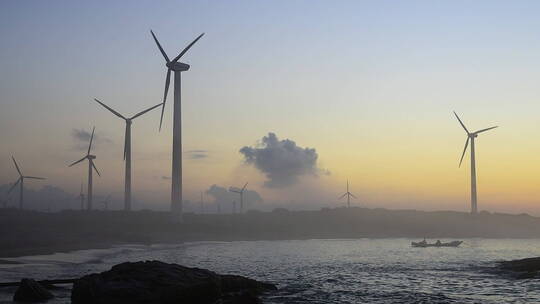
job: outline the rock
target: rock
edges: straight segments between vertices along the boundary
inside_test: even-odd
[[[195,303],[199,304],[211,303],[258,303],[258,295],[265,291],[277,289],[274,285],[260,282],[240,276],[226,275],[220,275],[208,270],[196,268],[190,268],[175,264],[169,264],[157,261],[147,261],[143,262],[124,263],[113,266],[109,271],[85,276],[76,281],[73,286],[71,297],[73,304],[128,303]],[[237,297],[235,301],[231,302],[230,299]]]
[[[533,258],[528,258],[517,260],[506,261],[500,262],[500,264],[503,269],[515,271],[526,272],[535,272],[540,271],[540,257],[537,257]]]
[[[539,274],[540,270],[540,257],[536,257],[534,258],[528,258],[516,260],[506,261],[500,262],[500,268],[507,271],[517,272],[516,278],[523,279],[534,278]]]
[[[46,301],[53,298],[53,294],[46,289],[39,283],[32,279],[22,279],[19,286],[14,295],[13,300],[19,302],[41,302]]]
[[[222,304],[262,304],[262,302],[257,295],[250,292],[241,292],[237,293],[231,293],[227,294],[221,298],[219,303]]]

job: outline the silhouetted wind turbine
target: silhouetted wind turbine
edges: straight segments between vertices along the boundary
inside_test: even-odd
[[[93,99],[98,103],[115,115],[124,120],[126,124],[125,131],[124,157],[125,163],[125,182],[124,205],[124,211],[131,211],[131,129],[132,121],[136,118],[160,106],[162,103],[156,105],[140,112],[128,118],[122,115],[97,99]]]
[[[344,193],[340,198],[339,196],[340,201],[343,197],[347,196],[347,206],[349,209],[350,205],[350,197],[356,198],[353,194],[349,192],[349,182],[347,179],[347,189],[346,193]]]
[[[248,185],[248,182],[246,182],[246,183],[241,189],[234,187],[230,187],[229,190],[231,192],[240,194],[240,213],[243,213],[243,195],[247,185]]]
[[[19,178],[14,183],[8,191],[8,195],[19,183],[20,188],[19,189],[20,193],[19,194],[19,208],[23,210],[23,203],[24,183],[24,179],[29,178],[27,179],[32,179],[45,180],[45,178],[40,177],[28,176],[24,176],[21,171],[14,157],[12,155],[12,159],[16,169],[19,175]]]
[[[203,191],[201,191],[200,205],[201,209],[201,214],[204,213],[204,204],[203,195]]]
[[[105,212],[106,211],[107,211],[109,206],[109,202],[111,195],[108,195],[101,203],[103,204]]]
[[[174,90],[173,121],[173,142],[172,163],[171,212],[176,215],[181,222],[182,218],[182,170],[182,165],[181,108],[181,72],[189,70],[189,65],[178,61],[204,34],[199,35],[198,37],[179,53],[180,54],[171,61],[160,44],[152,30],[151,33],[158,47],[166,62],[167,72],[166,76],[165,87],[162,110],[159,129],[161,130],[167,95],[170,83],[171,71],[174,71]]]
[[[95,170],[99,177],[101,175],[100,174],[98,170],[93,161],[96,159],[96,156],[90,154],[93,139],[94,135],[95,127],[93,127],[88,149],[87,154],[86,156],[68,166],[70,167],[83,161],[86,159],[88,160],[88,172],[87,205],[87,210],[92,210],[92,208],[93,194],[92,196],[93,188],[92,180],[93,174],[93,169]]]
[[[80,206],[81,210],[84,210],[84,204],[85,196],[83,192],[83,184],[81,183],[80,193],[78,197],[79,199],[80,197],[80,201],[81,205]]]
[[[464,157],[470,140],[471,146],[471,150],[470,148],[471,154],[471,213],[476,214],[478,210],[477,207],[477,198],[476,179],[476,175],[475,152],[475,139],[479,133],[481,133],[499,127],[496,126],[480,130],[472,133],[468,131],[468,130],[455,111],[454,113],[459,122],[467,134],[467,138],[463,152],[460,160],[459,167],[461,166]]]

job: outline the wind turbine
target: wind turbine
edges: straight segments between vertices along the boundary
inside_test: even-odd
[[[171,193],[171,212],[176,215],[181,222],[182,218],[182,202],[182,159],[181,114],[181,73],[190,69],[189,65],[178,61],[204,34],[199,35],[198,37],[179,53],[180,54],[171,61],[160,44],[152,30],[151,33],[158,47],[166,62],[167,71],[165,85],[164,96],[159,129],[161,130],[167,95],[170,83],[171,72],[174,72],[174,90],[173,123],[173,139]]]
[[[19,175],[19,179],[17,179],[8,191],[8,195],[19,183],[19,208],[23,210],[23,202],[24,184],[24,180],[25,178],[32,179],[45,180],[45,178],[40,177],[28,176],[24,176],[21,171],[14,157],[12,155],[12,159],[16,169]]]
[[[246,182],[246,183],[241,189],[234,187],[230,187],[229,190],[231,192],[240,194],[240,213],[243,213],[243,195],[247,185],[248,185],[248,182]]]
[[[124,211],[131,211],[131,129],[132,121],[136,118],[162,105],[162,103],[156,105],[140,112],[136,114],[131,117],[127,118],[100,101],[96,99],[93,99],[98,103],[111,112],[115,115],[124,120],[126,124],[125,131],[124,157],[125,165],[125,183],[124,206]]]
[[[476,174],[475,151],[475,138],[479,135],[477,134],[499,127],[496,126],[480,130],[472,133],[468,131],[468,130],[455,111],[454,113],[459,122],[467,134],[467,138],[463,152],[460,160],[459,167],[460,167],[464,158],[469,142],[470,140],[471,146],[471,150],[470,148],[471,154],[471,213],[476,214],[478,210],[477,207],[477,199],[476,178]]]
[[[103,204],[105,212],[106,211],[107,211],[109,206],[109,202],[111,195],[108,195],[101,203]]]
[[[349,209],[350,205],[350,197],[356,198],[353,194],[349,192],[349,182],[347,179],[347,189],[346,193],[344,193],[340,198],[339,196],[340,201],[343,197],[347,196],[347,206]]]
[[[81,182],[81,187],[79,196],[77,197],[81,199],[80,200],[81,206],[80,204],[81,210],[84,210],[84,204],[85,196],[83,192],[83,185]]]
[[[203,195],[203,191],[201,191],[201,198],[200,200],[201,214],[205,213],[204,212],[204,204]]]
[[[100,174],[97,168],[94,163],[94,159],[96,159],[95,155],[90,154],[95,128],[94,126],[93,128],[87,153],[88,154],[79,160],[69,165],[69,167],[71,167],[85,160],[86,158],[88,161],[88,172],[87,205],[87,210],[92,210],[92,203],[93,195],[92,197],[93,186],[92,181],[93,173],[93,169],[95,170],[99,177],[101,175]]]

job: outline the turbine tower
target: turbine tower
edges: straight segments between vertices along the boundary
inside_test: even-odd
[[[108,195],[101,203],[103,204],[105,212],[106,211],[108,211],[109,203],[111,195]]]
[[[471,145],[470,152],[471,150],[471,213],[476,214],[478,210],[477,205],[477,200],[476,177],[476,172],[475,149],[475,138],[479,135],[477,134],[499,127],[496,126],[480,130],[472,133],[468,131],[468,130],[455,111],[454,112],[455,116],[467,134],[467,137],[464,149],[459,163],[460,168],[470,141]]]
[[[124,211],[131,211],[131,129],[132,121],[136,118],[162,105],[162,103],[156,105],[140,112],[128,118],[122,115],[97,99],[93,99],[98,103],[115,115],[124,120],[126,124],[125,131],[124,151],[125,171],[125,182],[124,205]]]
[[[240,194],[240,213],[243,213],[243,198],[244,192],[248,183],[247,181],[246,183],[241,189],[234,187],[230,187],[229,190],[231,192]]]
[[[96,159],[95,155],[90,154],[95,128],[94,126],[93,128],[88,148],[87,155],[75,162],[68,166],[71,167],[85,160],[86,158],[88,161],[88,172],[87,205],[87,210],[92,210],[92,205],[93,195],[92,197],[93,187],[92,181],[93,173],[93,169],[95,170],[99,177],[101,175],[100,174],[97,168],[94,163],[94,159]]]
[[[45,180],[45,178],[40,177],[28,176],[24,176],[21,171],[14,157],[12,155],[12,159],[16,169],[20,177],[16,180],[8,191],[8,195],[19,183],[19,208],[23,210],[24,202],[23,198],[24,190],[24,179],[29,178],[27,179],[32,179]]]
[[[80,206],[81,210],[84,210],[84,204],[85,196],[83,192],[83,185],[81,182],[81,187],[79,196],[77,197],[80,198],[80,202],[81,204]]]
[[[174,94],[173,117],[173,143],[172,160],[171,212],[176,216],[178,220],[182,221],[182,214],[183,210],[182,205],[182,159],[181,114],[181,72],[189,70],[189,65],[178,61],[204,34],[199,35],[198,37],[179,53],[180,54],[171,61],[160,44],[152,30],[151,33],[158,47],[166,62],[167,71],[165,85],[164,96],[159,129],[161,129],[166,101],[168,91],[170,82],[171,72],[174,72]]]
[[[353,194],[349,192],[349,182],[347,179],[347,189],[346,193],[344,193],[340,198],[339,196],[340,201],[343,197],[347,196],[347,206],[349,209],[350,205],[350,197],[356,198]]]
[[[201,214],[205,213],[204,212],[204,204],[203,195],[203,191],[201,191],[200,205],[201,209]]]

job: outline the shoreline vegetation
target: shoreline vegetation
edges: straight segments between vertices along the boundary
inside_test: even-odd
[[[352,207],[347,208],[324,209],[316,211],[289,211],[285,209],[277,209],[271,212],[249,211],[244,214],[185,214],[183,223],[175,222],[167,212],[145,210],[132,212],[116,211],[78,211],[68,210],[52,213],[12,209],[0,209],[0,256],[0,264],[14,263],[1,258],[8,258],[89,249],[105,249],[116,245],[133,244],[167,244],[200,241],[290,240],[301,239],[358,238],[437,238],[441,239],[482,237],[487,238],[540,238],[540,218],[524,214],[517,215],[482,212],[476,215],[462,212],[448,211],[426,211],[374,209]]]

